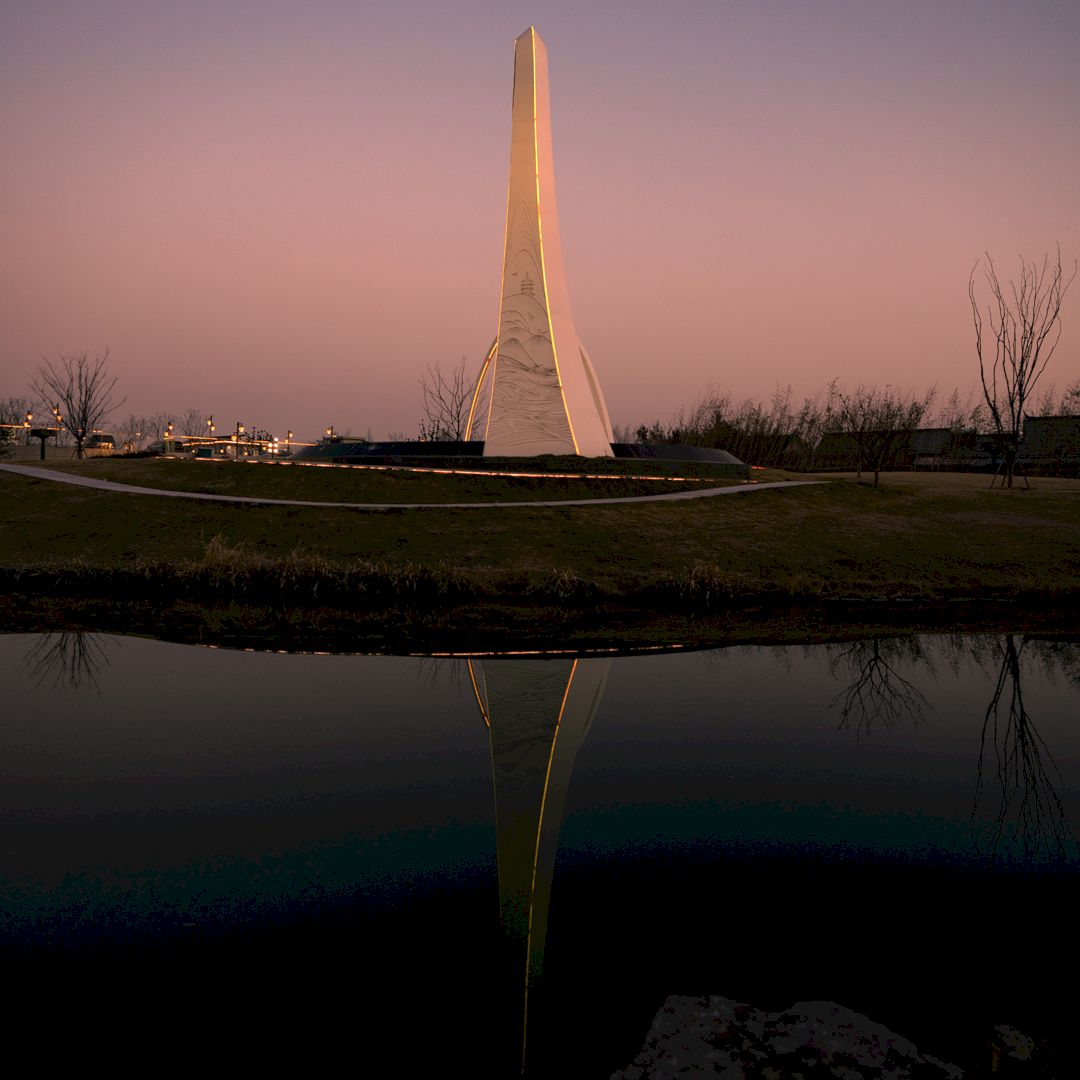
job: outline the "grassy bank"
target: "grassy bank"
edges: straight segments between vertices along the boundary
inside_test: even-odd
[[[1080,594],[1080,481],[1038,480],[1031,490],[991,490],[984,476],[908,473],[885,476],[879,490],[845,477],[828,477],[825,484],[684,502],[566,508],[382,511],[217,504],[105,493],[0,473],[0,574],[14,611],[77,598],[215,609],[232,604],[305,612],[338,610],[376,627],[391,618],[448,626],[617,628],[665,618],[724,618],[753,611],[763,620],[779,612],[813,611],[826,621],[866,623],[868,604],[892,621],[911,609],[993,612],[1004,601],[1018,617],[1069,621]],[[288,476],[288,497],[303,498],[335,470],[258,469],[232,465],[232,492],[261,495],[267,477]],[[110,479],[164,487],[192,465],[151,462],[108,462]],[[100,462],[66,467],[100,475]],[[428,476],[434,485],[458,479]]]

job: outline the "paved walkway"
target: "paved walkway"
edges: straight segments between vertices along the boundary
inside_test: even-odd
[[[817,484],[822,481],[790,481],[735,485],[651,495],[580,499],[457,503],[353,503],[237,496],[161,489],[129,485],[30,466],[0,463],[0,471],[122,494],[135,494],[239,504],[272,505],[371,510],[515,508],[552,508],[686,500],[723,495],[746,494],[763,490]]]

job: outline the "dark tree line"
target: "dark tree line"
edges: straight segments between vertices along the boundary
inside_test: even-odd
[[[848,442],[847,452],[860,474],[864,468],[874,472],[876,484],[881,470],[894,463],[898,453],[928,416],[934,393],[906,394],[887,386],[883,389],[863,384],[849,390],[834,379],[823,392],[795,404],[790,387],[776,392],[767,406],[749,399],[739,402],[711,390],[691,410],[682,410],[668,425],[659,422],[620,432],[622,440],[707,447],[726,450],[741,460],[754,465],[802,470],[821,467],[819,448],[825,435],[844,435]]]

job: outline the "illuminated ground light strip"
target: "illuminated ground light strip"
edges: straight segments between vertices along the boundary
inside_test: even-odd
[[[477,469],[473,470],[397,465],[350,464],[325,462],[283,461],[249,459],[240,463],[248,465],[368,470],[373,471],[393,471],[440,475],[515,478],[606,480],[622,481],[635,480],[680,483],[712,483],[729,478],[719,477],[663,476],[639,474],[576,474],[541,472],[525,472]],[[216,459],[197,459],[198,462],[216,461]],[[731,478],[731,484],[740,483],[737,479]],[[749,480],[743,483],[754,483],[757,481]],[[228,463],[236,464],[231,458]]]
[[[389,651],[361,652],[300,649],[292,650],[247,646],[236,648],[215,643],[195,642],[193,647],[216,650],[279,655],[368,657],[393,656],[423,659],[459,659],[464,660],[490,658],[583,658],[613,656],[630,657],[645,653],[659,652],[666,653],[688,651],[701,651],[699,646],[683,644],[668,644],[621,647],[586,647],[570,649],[532,649],[489,651],[437,651],[397,653]]]
[[[448,659],[472,659],[517,657],[532,658],[561,658],[617,656],[633,656],[641,653],[686,651],[694,649],[694,646],[682,644],[660,644],[623,647],[591,647],[555,649],[533,649],[486,651],[478,650],[470,651],[416,652],[404,654],[410,657],[419,658]]]

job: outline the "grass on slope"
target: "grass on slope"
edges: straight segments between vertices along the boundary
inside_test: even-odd
[[[748,598],[799,599],[830,597],[923,599],[1032,597],[1044,603],[1070,603],[1080,594],[1080,481],[1040,480],[1029,490],[991,491],[985,476],[901,473],[885,477],[879,490],[835,476],[820,486],[763,491],[684,502],[568,508],[373,511],[202,503],[95,491],[0,473],[0,564],[13,588],[44,587],[57,573],[69,583],[136,577],[149,589],[199,588],[216,590],[215,595],[303,591],[316,582],[320,601],[351,602],[368,588],[400,593],[402,600],[448,595],[504,600],[543,595],[567,603],[632,601],[657,608],[705,609]],[[254,484],[262,469],[234,467]],[[436,486],[455,478],[430,478]]]

